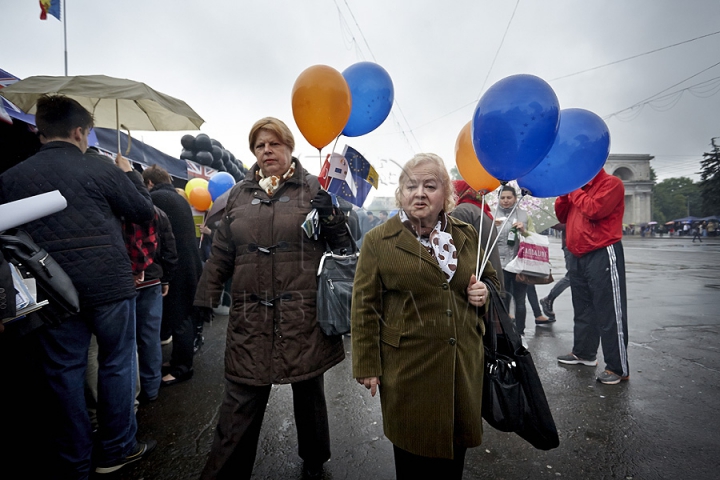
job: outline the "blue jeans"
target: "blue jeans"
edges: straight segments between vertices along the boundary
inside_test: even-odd
[[[57,409],[58,429],[54,436],[58,447],[59,464],[56,470],[58,478],[89,478],[93,448],[90,421],[86,406],[84,387],[91,333],[96,335],[99,348],[98,396],[97,409],[99,428],[96,438],[96,464],[114,464],[134,450],[137,425],[134,412],[134,394],[136,378],[135,314],[135,298],[109,304],[92,307],[83,307],[80,314],[69,318],[56,327],[43,329],[40,338],[44,351],[43,368],[49,382],[53,397],[47,404]]]
[[[162,286],[159,284],[138,290],[138,296],[136,300],[136,331],[140,380],[142,395],[146,398],[155,398],[158,394],[161,381],[162,355],[160,333],[163,303],[162,292]]]

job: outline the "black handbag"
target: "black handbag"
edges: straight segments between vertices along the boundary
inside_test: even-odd
[[[19,230],[9,230],[0,235],[0,247],[6,256],[14,263],[19,264],[35,279],[38,289],[38,301],[47,299],[50,304],[41,310],[43,318],[47,323],[54,323],[68,317],[79,313],[80,309],[78,294],[70,278],[55,260],[43,249],[38,246],[26,232]]]
[[[330,336],[346,334],[350,332],[351,326],[351,305],[354,277],[359,254],[358,249],[351,235],[349,235],[352,242],[351,253],[344,249],[339,252],[327,251],[322,256],[317,273],[318,281],[317,296],[316,300],[317,318],[320,327],[324,334]]]
[[[490,302],[485,320],[486,330],[484,345],[485,364],[482,405],[482,416],[492,427],[504,432],[514,432],[538,449],[549,450],[559,446],[559,439],[556,426],[539,377],[530,352],[524,347],[497,289],[493,285],[488,284]]]

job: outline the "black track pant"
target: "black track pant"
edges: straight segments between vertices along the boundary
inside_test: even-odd
[[[627,351],[628,337],[627,304],[624,253],[621,241],[611,245],[591,252],[579,258],[571,255],[567,258],[574,311],[574,344],[572,353],[583,359],[595,359],[601,341],[606,369],[622,376],[629,375]]]

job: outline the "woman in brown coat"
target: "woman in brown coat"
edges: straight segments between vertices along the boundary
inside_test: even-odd
[[[329,433],[323,378],[324,372],[344,359],[343,338],[324,336],[316,319],[317,267],[327,245],[334,249],[351,246],[344,216],[340,210],[333,207],[329,194],[321,189],[316,177],[307,173],[292,155],[294,140],[289,128],[278,119],[268,117],[255,122],[248,139],[257,161],[244,180],[231,190],[223,218],[214,237],[211,256],[205,266],[195,299],[195,306],[214,307],[218,305],[225,282],[232,276],[232,304],[228,326],[225,357],[226,391],[212,448],[201,478],[249,478],[252,472],[262,420],[272,384],[291,384],[300,455],[308,477],[320,477],[323,463],[330,458]],[[311,209],[317,209],[320,219],[320,237],[308,238],[301,226]]]
[[[495,272],[489,262],[478,281],[474,276],[478,241],[477,233],[473,227],[446,214],[454,205],[453,191],[447,171],[440,157],[433,154],[418,154],[406,164],[400,177],[396,200],[401,209],[398,214],[366,235],[362,246],[354,284],[352,311],[352,342],[353,376],[374,394],[379,386],[385,434],[394,446],[397,479],[426,478],[462,478],[465,450],[480,444],[482,435],[481,404],[483,376],[483,320],[488,291],[484,283],[490,282],[499,287]]]

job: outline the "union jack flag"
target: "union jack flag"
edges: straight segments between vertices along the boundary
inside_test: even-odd
[[[186,160],[187,168],[187,172],[188,180],[194,178],[200,178],[208,180],[218,172],[218,170],[205,166],[201,165],[189,160]]]

